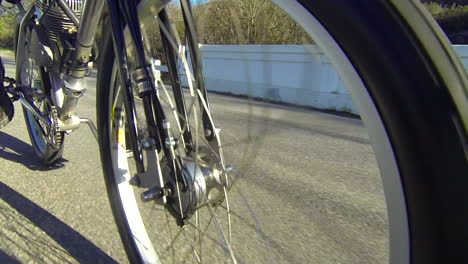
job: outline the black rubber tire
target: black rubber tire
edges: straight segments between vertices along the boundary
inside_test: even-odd
[[[126,219],[123,215],[125,214],[121,204],[116,180],[114,176],[112,160],[111,155],[109,123],[112,120],[109,112],[110,96],[109,97],[110,90],[111,78],[115,57],[110,30],[104,31],[102,43],[103,43],[97,76],[97,85],[96,100],[97,118],[98,140],[99,144],[101,161],[107,193],[115,221],[118,228],[121,239],[130,263],[142,263],[136,246],[133,239]],[[111,28],[110,21],[105,20],[102,27]]]
[[[5,74],[5,70],[3,64],[1,56],[0,57],[0,129],[4,127],[13,119],[14,113],[14,108],[13,104],[4,88],[3,83],[3,79]]]
[[[3,87],[0,87],[0,98],[0,128],[2,128],[6,126],[13,118],[14,114],[14,107],[8,95],[3,89]]]
[[[60,146],[61,147],[57,148],[52,147],[49,143],[44,152],[40,151],[35,140],[32,135],[31,129],[29,125],[28,121],[26,121],[26,124],[31,142],[31,144],[37,157],[41,162],[42,164],[46,166],[50,166],[55,164],[61,160],[63,154],[64,144],[64,134],[62,133]],[[26,111],[27,111],[23,106],[23,113],[26,120]]]
[[[44,150],[42,150],[39,148],[35,138],[34,137],[32,129],[30,125],[29,118],[26,108],[23,107],[23,112],[26,125],[31,142],[33,148],[36,155],[43,165],[49,166],[57,163],[61,159],[63,154],[65,134],[62,132],[61,134],[61,142],[58,148],[57,148],[46,142]],[[52,91],[52,86],[48,74],[41,68],[41,85],[47,96],[50,96],[50,92]],[[17,72],[16,76],[16,80],[21,80],[21,72]],[[19,47],[17,52],[21,52],[25,55],[27,53],[21,50],[24,46]],[[30,120],[34,122],[36,120]]]
[[[461,124],[460,113],[455,106],[448,89],[449,84],[443,82],[440,74],[441,70],[436,68],[423,48],[405,21],[388,1],[312,0],[299,0],[324,26],[345,52],[364,82],[383,120],[395,154],[402,180],[406,203],[410,234],[410,263],[468,263],[468,226],[468,211],[466,207],[468,200],[468,164],[466,154],[466,131]]]

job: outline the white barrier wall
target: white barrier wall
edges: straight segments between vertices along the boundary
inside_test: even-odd
[[[468,71],[468,45],[455,45],[452,47],[454,47],[459,56],[461,60],[464,65],[465,69],[467,69]]]
[[[300,105],[347,112],[358,114],[353,104],[349,93],[331,64],[318,47],[314,45],[201,45],[202,56],[207,86],[209,91],[225,92],[238,95],[248,95],[254,97]],[[467,68],[468,66],[468,46],[455,46]],[[182,78],[182,84],[187,84],[186,79]]]

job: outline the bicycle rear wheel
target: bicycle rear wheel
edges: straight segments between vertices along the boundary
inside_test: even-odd
[[[44,115],[48,116],[52,123],[58,118],[56,110],[52,103],[50,92],[53,88],[49,77],[49,73],[42,67],[38,66],[32,57],[30,48],[31,46],[31,28],[27,26],[23,38],[25,43],[18,43],[18,48],[17,53],[22,55],[16,55],[16,62],[19,66],[16,75],[18,82],[23,88],[29,99]],[[44,165],[51,165],[59,161],[62,157],[64,145],[64,141],[65,133],[51,129],[49,125],[45,124],[23,106],[23,111],[29,136],[31,140],[31,144],[37,156]]]
[[[274,1],[304,28],[323,49],[337,69],[351,94],[368,129],[382,177],[387,203],[390,232],[390,262],[395,263],[439,263],[445,261],[466,259],[463,253],[466,248],[468,214],[462,209],[468,198],[464,188],[468,182],[466,175],[468,168],[466,157],[467,99],[467,84],[465,72],[445,39],[435,24],[416,2],[406,1],[379,1],[367,2],[338,0],[334,1],[279,1]],[[115,101],[117,88],[110,67],[101,67],[98,94],[98,117],[99,121],[101,154],[109,195],[121,236],[131,261],[140,262],[163,259],[156,243],[148,243],[157,248],[149,253],[136,245],[135,230],[146,229],[144,224],[133,222],[132,210],[138,210],[138,216],[143,212],[136,197],[131,209],[126,209],[123,200],[135,199],[133,193],[128,186],[129,177],[122,177],[118,172],[120,160],[126,159],[125,147],[118,153],[111,151],[118,143],[112,105]],[[166,253],[172,256],[188,252],[193,262],[197,262],[199,253],[212,249],[216,257],[203,259],[214,263],[224,256],[226,260],[236,261],[236,246],[230,247],[229,240],[223,241],[227,246],[218,246],[218,251],[213,250],[212,243],[201,251],[187,240],[176,252],[173,247]],[[113,51],[109,47],[103,55],[102,65],[112,65]],[[242,250],[247,261],[255,258]],[[164,215],[156,220],[165,221]],[[181,262],[186,259],[171,258]]]

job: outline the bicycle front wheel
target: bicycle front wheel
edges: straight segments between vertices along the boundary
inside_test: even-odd
[[[467,184],[466,136],[467,82],[463,68],[434,22],[416,1],[373,1],[369,2],[337,0],[293,1],[273,1],[303,27],[330,59],[348,89],[367,128],[380,170],[387,205],[390,249],[389,260],[393,263],[437,263],[453,260],[466,260],[464,253],[468,231],[465,226],[468,216],[463,206],[468,197],[464,189]],[[314,246],[298,236],[307,236],[310,229],[294,225],[287,233],[277,229],[270,234],[259,222],[258,210],[274,219],[300,222],[301,218],[311,217],[306,208],[291,210],[286,206],[301,200],[292,198],[297,193],[288,193],[279,199],[264,189],[278,191],[272,185],[302,185],[296,188],[298,193],[312,194],[314,189],[303,191],[310,183],[291,172],[286,179],[278,177],[276,181],[249,178],[237,180],[228,178],[218,190],[222,198],[219,204],[205,204],[190,212],[193,216],[182,224],[176,221],[194,196],[176,195],[171,206],[162,207],[156,203],[144,204],[139,195],[151,185],[139,189],[129,183],[136,171],[127,150],[128,127],[123,117],[133,111],[138,114],[137,120],[139,141],[149,133],[143,109],[136,104],[135,110],[124,109],[111,42],[108,35],[107,45],[102,57],[98,85],[98,117],[101,157],[111,205],[127,253],[131,262],[195,263],[246,262],[316,262],[308,254]],[[203,93],[197,90],[200,84],[178,92],[178,73],[169,67],[172,86],[161,86],[158,95],[168,116],[173,135],[179,139],[179,168],[192,168],[194,176],[199,168],[211,172],[197,162],[219,154],[208,141],[201,118],[207,111],[209,119],[214,119]],[[170,47],[183,64],[188,78],[193,78],[194,83],[205,81],[194,73],[200,65],[191,62],[174,35],[161,31],[169,40],[164,47],[166,54]],[[143,155],[147,167],[154,159],[167,172],[168,157],[159,152],[157,158]],[[246,163],[262,172],[262,166],[275,166],[276,164],[258,164],[248,155]],[[276,201],[273,205],[283,209],[275,219],[269,200]],[[249,249],[254,241],[260,241],[262,251],[254,252]],[[280,244],[277,239],[278,234],[296,239]],[[176,99],[184,101],[187,117],[177,106]],[[229,120],[237,120],[243,108],[223,123],[229,127]],[[252,144],[256,139],[248,135],[245,141]],[[228,156],[234,159],[244,153],[233,153]],[[286,141],[294,141],[293,136],[285,134]],[[221,174],[225,173],[226,167],[221,161]],[[297,147],[303,147],[311,142],[303,141]],[[294,151],[284,153],[284,157],[293,156]],[[299,247],[304,247],[300,254],[295,254]],[[173,190],[180,193],[177,182]],[[282,140],[277,140],[274,144],[282,145]],[[196,181],[195,176],[184,179]],[[155,25],[161,25],[161,21],[154,21]],[[241,22],[232,18],[233,24]],[[266,122],[258,117],[257,122]],[[246,142],[235,142],[240,146]]]

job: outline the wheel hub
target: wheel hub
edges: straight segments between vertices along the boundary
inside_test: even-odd
[[[177,219],[179,223],[183,224],[183,221],[188,219],[194,214],[197,209],[209,204],[213,206],[217,206],[223,202],[225,198],[224,186],[227,187],[225,176],[222,172],[223,170],[218,169],[218,164],[209,162],[206,158],[198,158],[198,163],[192,158],[182,158],[182,168],[179,169],[177,175],[179,175],[178,181],[172,180],[165,184],[171,189],[171,196],[168,197],[168,202],[166,206],[173,216]]]

